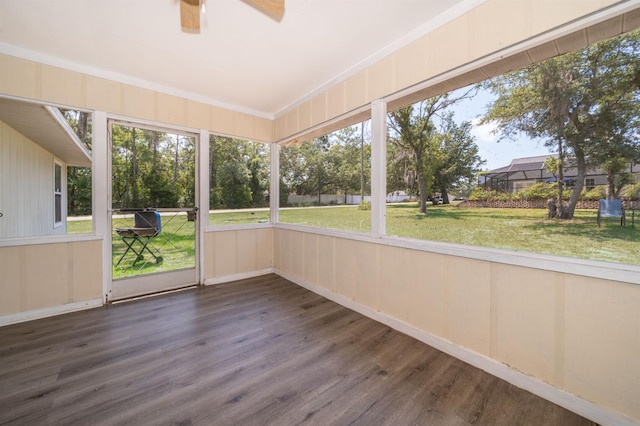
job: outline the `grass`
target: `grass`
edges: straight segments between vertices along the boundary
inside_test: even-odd
[[[621,227],[615,218],[606,219],[600,228],[596,225],[596,210],[577,210],[573,220],[546,220],[546,209],[507,209],[461,208],[451,205],[428,206],[427,215],[419,214],[415,203],[387,205],[387,234],[411,238],[518,251],[633,264],[640,264],[640,222],[636,230],[629,225]],[[163,220],[163,233],[153,245],[161,250],[164,260],[159,266],[151,260],[141,266],[140,261],[133,270],[126,263],[124,259],[119,268],[114,268],[114,277],[127,276],[133,272],[143,273],[194,266],[193,222],[187,222],[185,217],[176,216],[175,222]],[[358,210],[357,206],[282,209],[279,214],[281,222],[302,225],[347,230],[366,233],[370,231],[370,211]],[[244,211],[218,212],[210,214],[210,225],[269,222],[269,212],[264,210],[250,212]],[[69,233],[76,229],[91,232],[91,221],[71,221],[69,225]],[[117,234],[114,238],[114,258],[116,262],[125,247]],[[178,231],[169,241],[163,241],[162,236],[173,232],[172,227]]]

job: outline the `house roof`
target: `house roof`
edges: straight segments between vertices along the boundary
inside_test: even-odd
[[[61,160],[72,166],[91,167],[91,155],[84,145],[79,139],[57,108],[13,99],[0,97],[0,119],[11,127]]]
[[[526,157],[513,159],[509,165],[483,173],[484,180],[496,180],[519,180],[540,179],[552,176],[552,174],[545,169],[544,163],[548,157],[558,155],[556,154],[549,154],[540,156]]]
[[[264,117],[271,118],[353,74],[397,49],[484,2],[484,0],[286,0],[284,16],[278,22],[253,8],[248,0],[208,0],[200,34],[189,34],[181,31],[179,15],[180,0],[59,0],[23,0],[19,1],[0,1],[0,52],[40,62]]]

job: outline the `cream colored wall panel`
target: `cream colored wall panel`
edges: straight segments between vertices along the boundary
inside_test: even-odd
[[[254,123],[253,135],[253,139],[257,141],[268,142],[274,142],[274,124],[272,120],[262,118],[258,117],[254,117],[253,123]]]
[[[369,67],[367,75],[368,83],[367,87],[368,99],[373,100],[381,98],[396,91],[397,87],[394,86],[395,82],[395,56],[388,56]]]
[[[409,278],[411,285],[408,300],[408,322],[413,325],[432,334],[442,337],[446,335],[444,322],[445,318],[445,255],[416,251],[409,251],[408,265],[412,273]]]
[[[236,233],[236,242],[237,246],[236,259],[236,273],[248,272],[256,270],[256,263],[257,248],[256,233],[252,230],[238,230]]]
[[[101,241],[88,241],[84,242],[79,242],[69,243],[71,252],[71,259],[73,263],[72,276],[72,289],[72,298],[71,302],[78,302],[93,299],[97,299],[101,298],[102,292],[102,268],[101,245]]]
[[[328,289],[334,292],[336,291],[335,282],[335,246],[336,238],[325,236],[319,236],[318,245],[319,254],[318,257],[318,285]]]
[[[492,269],[492,357],[518,370],[532,374],[550,383],[554,382],[556,375],[555,361],[557,357],[555,353],[562,348],[556,348],[556,334],[560,333],[556,311],[557,277],[557,273],[501,264],[493,264]]]
[[[196,101],[190,100],[186,100],[186,125],[193,128],[204,129],[208,130],[211,129],[211,111],[209,106],[205,104]]]
[[[631,284],[568,275],[565,279],[566,290],[565,297],[565,383],[566,389],[588,400],[595,401],[616,411],[626,413],[636,419],[640,419],[640,336],[640,286]]]
[[[121,105],[121,87],[120,83],[91,76],[85,76],[85,84],[86,88],[85,99],[85,103],[86,107],[97,110],[113,112],[117,112],[120,111]]]
[[[305,233],[296,232],[291,239],[291,272],[296,276],[302,278],[304,277],[304,264],[306,260],[304,256],[304,241],[306,237]]]
[[[214,233],[214,251],[207,254],[207,256],[214,256],[214,265],[215,277],[219,277],[228,275],[232,275],[238,272],[236,268],[237,256],[238,256],[236,231],[222,231]]]
[[[304,238],[303,255],[303,265],[304,269],[303,274],[303,278],[307,281],[316,285],[319,285],[318,273],[319,269],[319,263],[318,259],[319,251],[319,236],[316,234],[305,233],[303,237]]]
[[[256,269],[262,269],[269,268],[274,266],[274,242],[273,237],[274,231],[271,227],[266,229],[259,229],[255,230],[256,238],[256,248],[257,252],[256,257]]]
[[[311,99],[311,104],[312,124],[315,125],[319,124],[327,120],[328,118],[327,93],[325,92]]]
[[[274,123],[274,139],[277,141],[287,136],[287,129],[286,116],[284,115],[277,118]]]
[[[85,91],[83,75],[78,73],[51,66],[41,65],[41,100],[67,105],[84,106],[85,96]]]
[[[598,0],[579,0],[557,1],[551,0],[541,1],[537,0],[531,2],[532,6],[530,12],[532,26],[531,30],[535,34],[550,30],[551,29],[582,16],[589,14],[607,6],[616,3],[617,0],[606,1]]]
[[[311,101],[307,101],[298,107],[298,129],[306,129],[312,126],[311,108]]]
[[[342,239],[336,239],[335,244],[335,256],[334,260],[335,270],[335,289],[336,293],[353,300],[355,297],[355,254],[359,247],[359,243],[352,240]]]
[[[346,106],[346,82],[341,82],[330,88],[327,92],[327,108],[329,118],[335,117],[344,113],[347,111]]]
[[[40,78],[39,65],[32,62],[6,55],[0,53],[0,93],[5,93],[11,95],[34,99],[38,99],[40,95]]]
[[[457,18],[448,24],[438,28],[426,36],[424,44],[425,72],[425,77],[431,77],[451,69],[467,62],[471,59],[470,48],[470,40],[473,36],[469,33],[470,25],[468,14]]]
[[[368,96],[368,84],[367,86],[368,74],[366,70],[358,73],[349,78],[346,82],[346,110],[351,110],[359,107],[365,104],[372,99]]]
[[[36,258],[38,262],[38,267],[25,267],[24,274],[26,310],[33,310],[62,305],[70,302],[68,291],[68,284],[71,278],[69,274],[69,256],[67,244],[45,244],[25,247],[24,255],[28,264]]]
[[[298,111],[296,107],[285,114],[285,131],[287,135],[295,134],[300,130],[298,126]]]
[[[274,229],[273,239],[274,239],[273,243],[274,243],[273,247],[274,253],[273,257],[274,267],[283,270],[282,265],[282,245],[283,231],[279,229]]]
[[[447,305],[447,315],[446,319],[448,338],[454,342],[485,355],[490,356],[490,277],[490,263],[478,260],[454,257],[447,257],[446,301]]]
[[[424,79],[425,69],[425,58],[426,42],[424,37],[403,47],[394,54],[395,62],[395,87],[399,89],[413,85]]]
[[[25,258],[20,254],[24,247],[0,247],[0,294],[3,294],[0,298],[0,316],[13,314],[21,311],[21,288],[23,284],[21,280],[21,267],[26,264],[20,260]]]
[[[155,97],[155,93],[151,91],[133,86],[127,85],[121,85],[121,91],[122,95],[121,102],[121,112],[125,115],[138,118],[142,118],[151,120],[155,120],[156,104]]]
[[[380,311],[404,321],[408,320],[408,300],[412,278],[414,273],[413,266],[408,263],[408,250],[389,246],[380,246],[379,251],[380,267],[378,272],[379,276],[379,301]]]
[[[380,259],[378,255],[378,245],[362,242],[358,244],[357,251],[353,254],[355,255],[354,274],[355,294],[354,298],[356,302],[366,306],[375,310],[379,310],[380,306],[378,294],[379,280],[378,280],[380,269],[384,269],[380,263]]]
[[[493,0],[483,4],[469,13],[470,21],[469,32],[471,48],[471,54],[475,59],[507,47],[526,38],[531,35],[531,25],[529,1],[497,0]]]
[[[234,134],[248,139],[253,139],[254,133],[254,117],[240,112],[235,112],[234,127]]]
[[[280,268],[284,271],[289,273],[293,273],[292,264],[292,238],[302,238],[302,233],[291,231],[285,230],[281,230],[280,245],[279,249],[280,253]]]
[[[217,276],[215,272],[215,259],[214,255],[215,251],[215,232],[206,232],[204,235],[204,265],[203,269],[204,279],[213,278]]]
[[[186,124],[186,100],[184,99],[162,93],[156,93],[156,120],[166,123],[180,125]]]
[[[215,133],[220,133],[226,135],[230,135],[234,133],[235,125],[235,115],[232,111],[216,107],[211,107],[211,121],[212,127],[210,130]]]

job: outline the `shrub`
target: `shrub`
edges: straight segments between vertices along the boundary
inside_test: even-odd
[[[639,182],[632,185],[629,185],[624,188],[622,192],[622,197],[624,198],[631,199],[635,200],[640,199],[640,182]]]
[[[588,191],[583,191],[582,195],[581,193],[581,198],[584,200],[597,200],[606,198],[606,187],[603,185],[599,185]]]
[[[521,192],[523,199],[530,200],[546,200],[550,198],[556,198],[558,193],[557,190],[557,186],[555,183],[551,183],[547,184],[542,182],[537,183],[528,187]]]
[[[496,195],[496,191],[488,191],[481,187],[477,187],[475,188],[474,188],[468,199],[470,200],[477,201],[488,201],[494,199]]]
[[[362,210],[366,211],[371,210],[371,203],[370,201],[362,200],[361,201],[358,207],[358,210]]]

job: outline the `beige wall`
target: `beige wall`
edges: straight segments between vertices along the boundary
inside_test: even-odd
[[[53,175],[54,159],[53,155],[15,130],[4,122],[0,121],[0,211],[2,215],[0,219],[0,238],[39,236],[61,234],[65,234],[65,225],[54,228],[54,212]]]
[[[273,267],[273,229],[270,227],[233,230],[219,230],[206,232],[204,244],[205,262],[202,280],[205,281],[228,276],[235,276],[262,270]]]
[[[305,132],[308,128],[320,125],[339,115],[347,113],[372,102],[472,62],[618,2],[614,0],[580,0],[550,1],[528,0],[488,0],[478,7],[423,36],[327,90],[323,91],[300,105],[291,109],[276,119],[274,133],[276,141],[284,140],[293,135]],[[544,45],[541,50],[510,58],[487,67],[478,73],[479,78],[472,76],[463,82],[462,86],[482,79],[530,64],[539,55],[548,56],[581,47],[586,43],[619,33],[625,25],[634,26],[638,23],[626,22],[620,25],[616,23],[602,32],[602,27],[596,27],[588,34],[580,34],[563,40],[561,45]],[[453,90],[461,85],[454,81],[443,85],[444,91]],[[422,100],[424,96],[411,102]]]
[[[31,311],[41,310],[94,299],[101,299],[102,287],[102,269],[101,240],[67,242],[0,247],[0,304],[0,317]]]
[[[370,309],[393,317],[415,328],[479,353],[613,411],[640,421],[640,285],[619,282],[435,253],[287,229],[275,229],[274,241],[276,270],[322,288]]]
[[[0,79],[0,93],[40,101],[87,109],[104,111],[108,113],[169,124],[209,130],[214,132],[241,137],[256,141],[269,141],[273,140],[272,121],[242,113],[133,86],[103,79],[38,63],[0,54],[0,68],[2,75]]]

